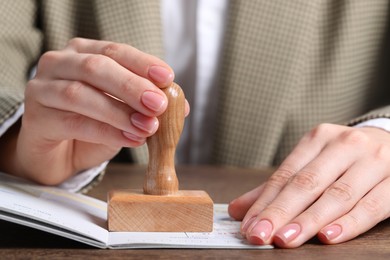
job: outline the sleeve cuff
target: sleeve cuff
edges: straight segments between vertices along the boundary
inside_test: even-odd
[[[92,188],[98,183],[99,183],[102,178],[104,174],[105,169],[108,163],[108,161],[107,161],[96,167],[86,170],[77,174],[70,178],[66,181],[59,185],[58,184],[58,188],[72,192],[80,192],[85,193]]]
[[[13,115],[7,119],[4,123],[0,125],[0,136],[1,136],[14,124],[16,123],[19,118],[23,115],[24,111],[24,103],[22,103]]]
[[[390,132],[390,119],[388,118],[374,118],[376,119],[371,119],[360,123],[354,126],[355,127],[374,127],[382,129],[388,132]]]

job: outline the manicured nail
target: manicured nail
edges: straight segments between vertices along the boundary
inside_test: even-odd
[[[328,226],[324,228],[319,232],[321,233],[325,236],[328,241],[330,241],[338,237],[342,232],[342,228],[341,226],[336,224],[337,225],[334,225]]]
[[[154,133],[157,129],[158,125],[158,121],[157,118],[155,118],[147,117],[139,113],[133,113],[130,118],[131,121],[133,125],[142,130],[148,133]]]
[[[271,222],[267,220],[261,220],[248,232],[250,232],[250,236],[249,238],[250,242],[258,244],[265,244],[270,237],[273,229],[273,226]]]
[[[174,75],[173,74],[171,71],[161,66],[151,66],[149,69],[149,76],[155,81],[161,83],[171,83],[173,80]]]
[[[299,224],[293,223],[294,224],[289,224],[279,230],[278,231],[276,235],[275,233],[275,237],[277,237],[285,244],[289,243],[290,242],[296,238],[300,233],[301,232],[301,228]]]
[[[166,102],[165,98],[159,94],[151,91],[145,91],[142,95],[142,101],[145,106],[152,110],[159,113],[164,106]]]
[[[133,141],[140,142],[145,140],[145,138],[137,136],[131,133],[123,131],[123,135],[127,138]]]
[[[185,102],[185,116],[188,116],[190,112],[190,106],[188,101],[186,99]]]
[[[241,233],[243,237],[244,236],[245,237],[249,227],[253,224],[257,217],[255,216],[253,216],[244,223],[241,229]]]

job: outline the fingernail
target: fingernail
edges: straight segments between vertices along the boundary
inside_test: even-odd
[[[137,136],[131,133],[123,131],[123,135],[127,138],[133,141],[140,142],[144,141],[145,139],[145,138]]]
[[[294,224],[289,224],[279,230],[278,231],[275,235],[275,237],[279,238],[284,244],[288,243],[295,239],[300,233],[301,232],[301,228],[299,224],[293,223]]]
[[[158,126],[158,122],[157,118],[155,118],[147,117],[139,113],[133,113],[130,118],[131,121],[133,125],[142,130],[150,134],[155,132]]]
[[[342,232],[342,227],[339,225],[330,225],[332,226],[328,226],[322,229],[320,232],[321,233],[325,236],[328,241],[330,241],[338,237]]]
[[[171,83],[173,80],[173,73],[169,70],[161,66],[151,66],[149,69],[149,76],[155,81],[161,83]]]
[[[190,112],[190,106],[188,101],[186,99],[185,102],[185,116],[188,116]]]
[[[166,102],[165,98],[159,94],[151,91],[145,91],[142,95],[142,101],[145,106],[152,110],[156,112],[160,112],[164,106]]]
[[[271,222],[267,220],[261,220],[248,232],[250,232],[250,236],[249,239],[251,243],[261,244],[265,244],[268,239],[270,238],[273,228],[273,226]]]
[[[244,236],[245,237],[248,230],[248,229],[257,217],[255,216],[252,217],[245,222],[244,222],[242,226],[241,231],[242,236]]]

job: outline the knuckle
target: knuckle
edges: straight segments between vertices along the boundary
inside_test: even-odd
[[[80,131],[83,128],[84,122],[85,121],[83,116],[79,114],[75,114],[71,113],[67,115],[63,119],[65,130],[70,132],[71,133]]]
[[[311,139],[319,138],[323,138],[324,135],[328,133],[333,129],[334,125],[326,123],[322,123],[315,127],[308,133],[308,137]]]
[[[371,219],[381,220],[384,219],[385,216],[383,208],[384,209],[385,208],[382,201],[380,199],[374,198],[367,198],[360,201],[360,204],[363,209],[367,215]]]
[[[289,219],[290,217],[290,213],[287,208],[282,205],[271,205],[267,207],[266,211],[271,214],[272,214],[273,218],[278,219]]]
[[[27,95],[31,93],[32,92],[34,92],[39,85],[39,83],[37,79],[35,78],[30,80],[27,83],[25,91],[25,95]]]
[[[328,188],[325,192],[327,194],[339,200],[346,201],[348,201],[352,199],[353,194],[353,190],[351,186],[345,183],[341,182],[336,182]]]
[[[361,226],[361,222],[360,218],[359,218],[353,214],[346,214],[345,216],[349,225],[350,226],[354,229],[355,229],[360,226]]]
[[[59,60],[59,56],[60,56],[58,51],[49,51],[47,52],[46,52],[40,57],[37,68],[38,68],[38,72],[42,69],[52,67],[52,64]]]
[[[136,77],[129,77],[125,80],[124,80],[120,86],[120,89],[124,96],[134,96],[135,93],[137,88],[136,86],[140,83],[137,81]]]
[[[105,66],[106,62],[105,56],[97,54],[98,55],[88,55],[84,60],[81,65],[81,68],[83,72],[87,75],[92,76],[96,74]]]
[[[351,129],[342,133],[340,137],[341,138],[341,142],[346,145],[366,145],[369,140],[368,136],[364,133],[361,131],[355,129]]]
[[[390,153],[390,149],[387,144],[379,144],[375,151],[373,155],[375,160],[384,161],[388,160]]]
[[[121,46],[120,44],[111,42],[112,43],[108,43],[102,50],[102,54],[115,60],[118,58],[120,52]]]
[[[307,217],[308,220],[317,226],[318,225],[323,224],[325,219],[325,214],[324,216],[323,212],[316,210],[309,210],[311,211],[306,211],[305,214],[306,215],[305,218]]]
[[[291,180],[291,184],[303,191],[311,191],[315,190],[318,186],[318,175],[313,172],[312,172],[305,170],[306,171],[302,171],[295,175]]]
[[[42,81],[36,78],[33,79],[28,81],[26,86],[24,96],[25,94],[25,101],[24,101],[26,105],[28,104],[30,105],[34,103],[36,104],[48,106],[50,103],[50,98],[48,98],[48,94],[49,90],[45,87]]]
[[[110,135],[111,126],[107,124],[103,123],[101,123],[97,126],[96,131],[96,136],[99,137],[106,137]]]
[[[277,188],[281,188],[285,186],[293,175],[294,175],[294,171],[289,168],[285,167],[280,167],[268,180],[267,184],[270,186],[276,187]]]
[[[85,40],[79,37],[75,37],[75,38],[70,39],[67,43],[66,47],[75,48],[78,46],[80,46],[84,41]]]
[[[91,140],[101,140],[99,141],[104,142],[111,133],[111,125],[104,123],[89,125],[89,119],[84,116],[80,114],[72,113],[68,113],[70,114],[65,115],[63,119],[65,131],[80,138],[90,141]]]
[[[81,95],[80,94],[83,87],[82,83],[75,81],[76,82],[71,82],[64,90],[63,97],[67,103],[74,104],[78,103],[79,100]]]

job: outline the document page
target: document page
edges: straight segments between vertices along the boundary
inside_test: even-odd
[[[273,246],[256,246],[248,244],[241,236],[239,231],[240,223],[229,218],[226,204],[214,204],[214,215],[213,232],[207,233],[181,232],[109,232],[107,228],[107,203],[88,196],[73,193],[57,188],[37,185],[0,172],[0,219],[24,225],[69,238],[90,245],[101,248],[121,249],[126,248],[226,248],[249,249],[269,249]]]
[[[244,239],[242,237],[239,231],[241,222],[235,221],[230,218],[227,212],[227,204],[214,204],[214,217],[213,232],[208,233],[190,232],[174,232],[168,233],[164,232],[110,232],[109,237],[109,244],[110,248],[219,248],[252,249],[270,249],[274,247],[268,245],[264,246],[259,246],[251,245]]]
[[[105,247],[107,243],[108,233],[106,226],[106,203],[84,195],[69,192],[53,187],[49,187],[37,185],[13,177],[2,173],[0,175],[0,208],[1,214],[0,218],[46,231],[74,239],[95,246]]]

